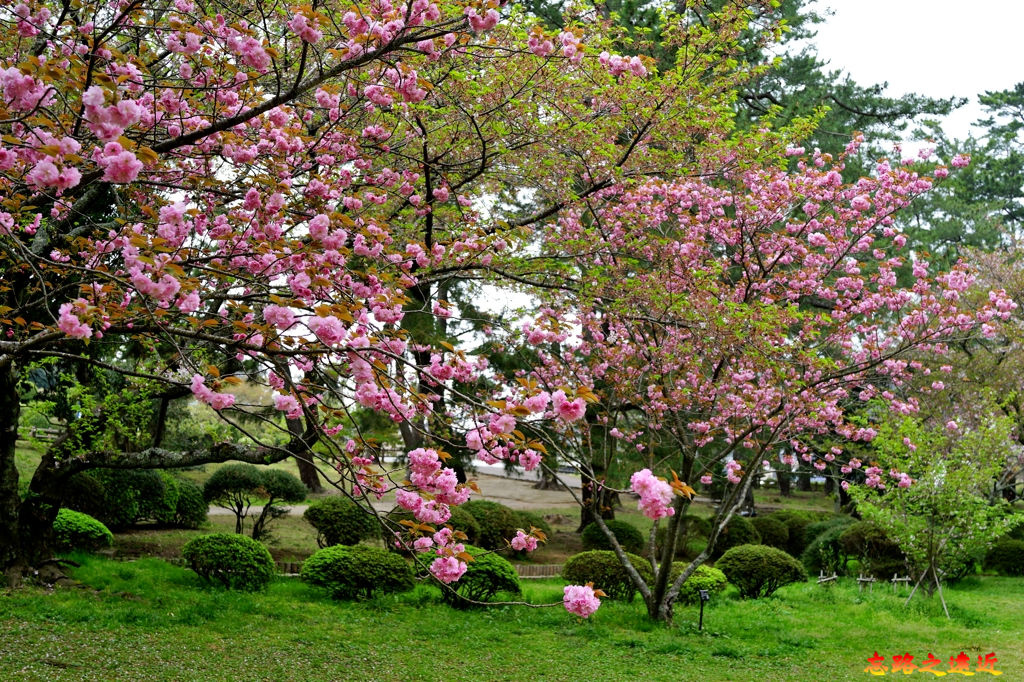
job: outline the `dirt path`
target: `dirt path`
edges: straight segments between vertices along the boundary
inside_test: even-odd
[[[478,474],[475,480],[482,493],[479,495],[474,494],[472,499],[488,500],[500,503],[514,509],[530,510],[535,509],[557,509],[561,508],[572,509],[576,507],[576,502],[571,492],[567,490],[539,490],[534,488],[534,482],[508,478],[486,474]],[[382,500],[373,504],[378,511],[386,512],[394,507],[393,496],[387,496]],[[288,514],[292,516],[301,516],[309,506],[308,504],[290,505]],[[232,515],[232,511],[219,507],[211,506],[209,515]],[[262,506],[253,506],[249,511],[249,515],[258,515],[262,510]]]

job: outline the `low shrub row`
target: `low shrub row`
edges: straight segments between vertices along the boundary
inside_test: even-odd
[[[170,527],[197,529],[207,520],[208,507],[199,488],[190,482],[164,471],[100,469],[94,471],[80,473],[71,477],[63,488],[62,507],[87,514],[97,519],[110,528],[121,529],[147,521]]]

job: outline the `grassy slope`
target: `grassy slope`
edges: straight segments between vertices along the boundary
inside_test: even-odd
[[[861,596],[851,584],[826,590],[810,584],[785,587],[777,598],[743,603],[727,592],[706,609],[704,633],[696,632],[696,608],[680,607],[675,628],[663,628],[646,621],[638,601],[631,605],[606,602],[590,621],[580,623],[561,608],[500,607],[484,611],[459,612],[440,605],[435,588],[422,586],[413,593],[361,603],[335,603],[295,580],[277,579],[267,593],[252,595],[202,589],[192,574],[154,559],[123,563],[87,558],[75,575],[91,588],[43,591],[25,589],[0,600],[0,678],[54,680],[141,680],[146,679],[267,680],[576,680],[864,680],[866,660],[876,650],[887,656],[910,651],[918,661],[931,652],[944,661],[963,650],[972,657],[994,651],[1005,679],[1024,679],[1024,652],[1017,615],[1024,600],[1024,579],[984,578],[962,588],[947,590],[954,620],[946,622],[936,601],[916,600],[908,610],[883,590]],[[560,600],[560,582],[526,582],[526,598],[536,603]]]

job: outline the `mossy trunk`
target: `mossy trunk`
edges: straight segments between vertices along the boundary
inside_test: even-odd
[[[287,420],[288,429],[292,437],[289,443],[289,448],[296,463],[301,481],[310,493],[319,493],[324,491],[320,480],[317,468],[313,460],[312,446],[316,439],[317,429],[308,427],[304,435],[303,430],[303,420],[295,420]],[[310,439],[314,442],[306,442]]]
[[[24,576],[52,558],[52,525],[59,508],[59,478],[47,463],[52,464],[52,458],[47,454],[34,474],[25,499],[21,499],[19,488],[20,479],[15,460],[20,403],[17,387],[17,375],[12,365],[0,371],[0,431],[3,435],[0,444],[0,567],[12,587],[19,584]]]
[[[20,550],[21,546],[18,519],[20,503],[19,486],[19,476],[16,465],[16,446],[20,405],[13,366],[9,365],[0,370],[0,569],[9,574],[12,568],[21,562]]]

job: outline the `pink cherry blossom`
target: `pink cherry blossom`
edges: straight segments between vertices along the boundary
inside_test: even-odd
[[[552,402],[556,415],[561,419],[568,422],[575,421],[583,417],[586,409],[585,401],[581,398],[569,401],[564,391],[558,390],[551,395]]]
[[[673,515],[675,511],[671,506],[673,495],[673,491],[671,487],[666,481],[654,476],[650,470],[645,468],[633,474],[630,480],[632,490],[640,496],[638,507],[647,517],[655,520]]]
[[[329,346],[333,346],[339,344],[345,337],[347,333],[341,321],[333,315],[324,317],[313,317],[306,323],[309,327],[323,343]]]
[[[288,419],[297,419],[302,417],[302,408],[299,402],[294,396],[290,395],[275,394],[273,398],[275,409],[285,412]]]
[[[78,299],[77,303],[66,303],[61,305],[59,309],[59,315],[58,328],[66,334],[74,338],[85,339],[89,338],[93,335],[93,331],[90,326],[80,321],[74,311],[83,307],[86,302],[82,299]]]
[[[570,585],[563,588],[563,603],[567,611],[582,618],[587,618],[597,611],[600,606],[600,601],[595,594],[593,587],[586,585]]]
[[[322,39],[323,34],[318,28],[317,21],[311,21],[303,14],[297,12],[287,24],[289,28],[305,42],[310,43],[315,43]]]
[[[467,569],[466,563],[452,556],[435,558],[429,567],[430,573],[441,582],[446,584],[450,584],[459,580]]]
[[[266,321],[280,329],[285,330],[289,328],[294,324],[295,318],[293,311],[289,308],[272,304],[270,304],[264,307],[263,316]]]
[[[538,540],[533,536],[525,534],[522,530],[518,530],[516,535],[510,542],[512,548],[518,551],[523,551],[530,552],[535,550],[538,545]]]
[[[118,142],[109,142],[104,147],[101,153],[97,152],[97,162],[101,168],[106,169],[102,179],[108,182],[122,184],[133,182],[138,176],[143,167],[143,165],[132,152],[123,149]]]

